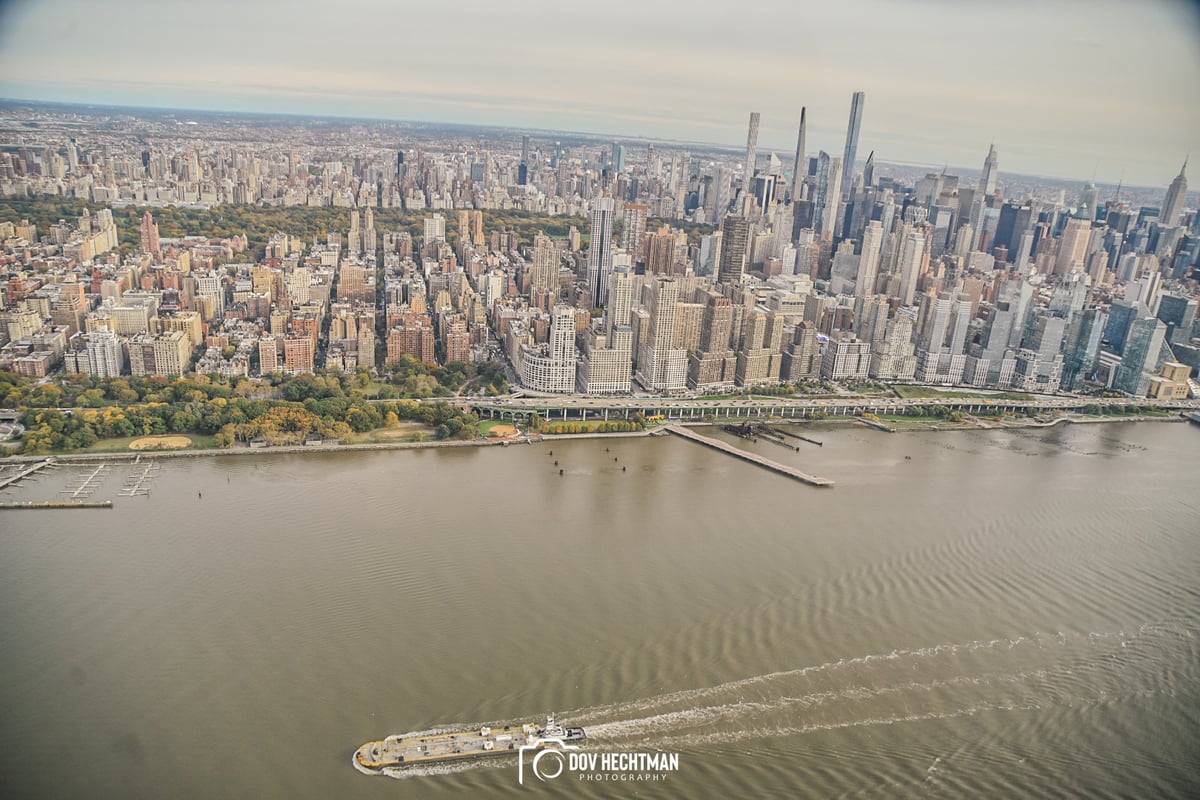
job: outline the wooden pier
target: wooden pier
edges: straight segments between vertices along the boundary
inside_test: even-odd
[[[823,448],[823,444],[820,440],[811,439],[807,437],[781,429],[774,428],[763,422],[762,427],[767,430],[775,434],[794,438]]]
[[[725,442],[698,434],[691,430],[682,426],[668,425],[664,429],[678,436],[726,453],[735,457],[814,486],[821,487],[834,487],[834,481],[806,473],[755,454],[735,447]]]

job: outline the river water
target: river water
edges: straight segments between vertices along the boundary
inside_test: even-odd
[[[549,441],[531,446],[163,460],[148,496],[118,497],[131,465],[108,470],[94,499],[117,498],[114,510],[0,512],[0,790],[4,797],[880,797],[1194,797],[1200,776],[1200,429],[1183,424],[1125,423],[1032,430],[888,434],[860,427],[810,427],[804,432],[825,442],[793,452],[764,441],[740,445],[838,482],[819,490],[677,438]],[[680,768],[656,782],[582,780],[574,773],[519,787],[515,758],[412,770],[399,780],[356,773],[350,755],[362,741],[442,725],[535,719],[549,710],[589,730],[589,752],[678,752]],[[0,499],[49,498],[86,471],[72,466],[0,493]]]

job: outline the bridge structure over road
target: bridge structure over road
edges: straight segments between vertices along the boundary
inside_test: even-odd
[[[751,419],[802,419],[861,416],[866,413],[901,415],[915,408],[960,411],[970,415],[985,416],[1029,412],[1077,411],[1088,406],[1108,407],[1134,405],[1165,411],[1194,411],[1200,409],[1200,400],[1159,401],[1153,399],[1037,396],[1026,400],[1003,399],[993,396],[916,398],[884,397],[858,397],[813,399],[786,397],[741,397],[713,400],[702,398],[632,397],[603,397],[565,395],[560,397],[462,398],[481,418],[523,420],[536,413],[546,420],[618,421],[631,420],[638,414],[683,422],[689,421]]]

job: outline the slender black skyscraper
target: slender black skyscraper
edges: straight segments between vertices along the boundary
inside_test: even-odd
[[[841,200],[848,200],[853,177],[857,146],[865,97],[864,93],[860,91],[853,94],[842,166],[843,170],[840,190]]]
[[[806,122],[806,108],[802,107],[799,127],[797,148],[795,158],[791,194],[792,202],[799,201],[804,174],[807,170],[805,154]]]
[[[521,159],[518,168],[518,185],[527,185],[528,179],[529,143],[529,138],[526,134],[522,140],[522,144]]]
[[[869,188],[874,186],[874,151],[872,150],[869,155],[864,167],[863,176],[863,186]]]

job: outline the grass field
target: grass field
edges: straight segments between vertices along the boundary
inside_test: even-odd
[[[1082,411],[1078,409],[1072,409],[1072,413],[1078,414],[1082,416],[1101,417],[1170,417],[1175,415],[1172,412],[1159,410],[1143,410],[1134,412],[1120,411],[1115,411],[1103,409],[1098,414],[1094,414]]]
[[[76,453],[114,453],[121,452],[126,453],[137,450],[132,444],[140,440],[160,438],[139,436],[137,437],[123,437],[98,440],[95,444],[88,448],[69,452]],[[214,447],[213,436],[194,434],[187,434],[185,438],[189,440],[190,444],[182,448],[161,448],[164,449],[208,449]],[[154,452],[153,448],[144,452]],[[166,438],[177,438],[175,437],[162,437]]]
[[[519,434],[518,428],[510,421],[489,419],[479,421],[479,429],[482,436],[489,438],[503,438],[511,436],[515,436]]]
[[[380,443],[402,441],[414,441],[416,437],[432,438],[435,432],[431,427],[419,422],[405,421],[396,426],[388,428],[380,428],[347,437],[344,442],[348,444]]]
[[[951,398],[974,399],[983,402],[989,400],[1033,400],[1032,395],[1016,392],[982,393],[951,390],[943,390],[920,386],[897,385],[892,387],[898,396],[907,399],[943,398]]]

